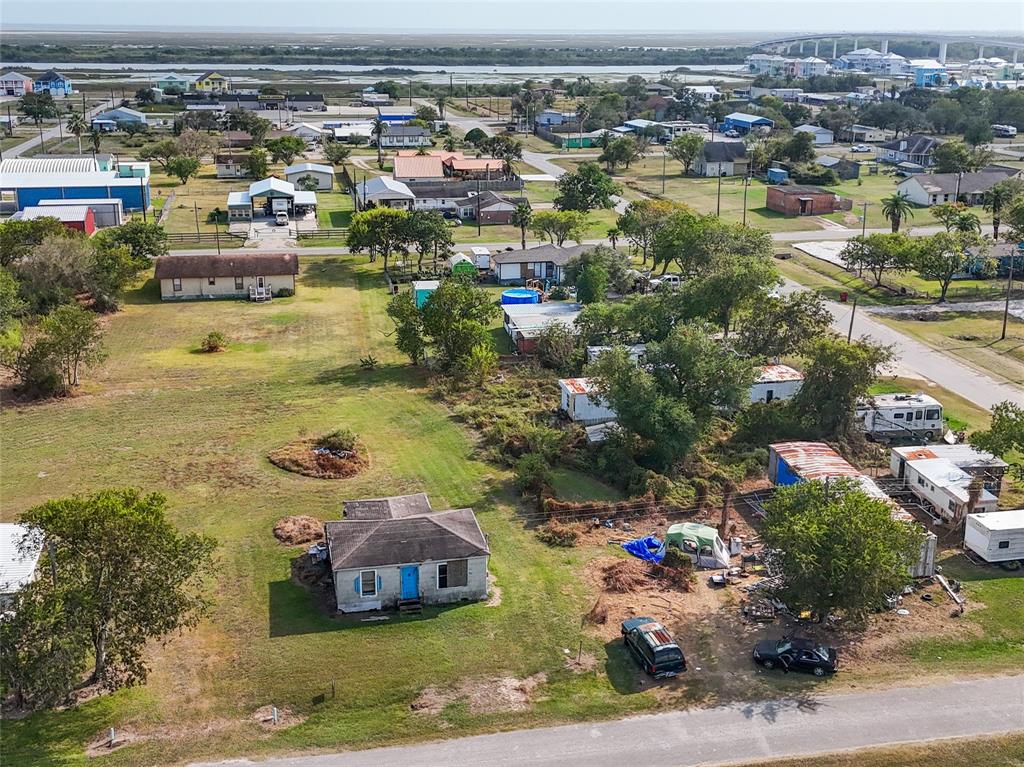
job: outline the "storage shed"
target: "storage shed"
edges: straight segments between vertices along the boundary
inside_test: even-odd
[[[65,227],[82,232],[89,236],[95,233],[97,228],[93,211],[89,206],[74,204],[62,204],[64,205],[41,206],[30,206],[15,214],[11,217],[23,220],[33,220],[46,217],[59,219]]]
[[[308,177],[316,181],[316,189],[323,190],[332,190],[334,183],[334,174],[333,167],[322,164],[305,162],[289,166],[284,169],[285,179],[301,189],[304,185],[299,182]]]
[[[101,228],[119,226],[124,222],[124,206],[120,199],[85,198],[73,200],[75,205],[87,206],[93,211],[96,228]],[[69,203],[65,200],[42,200],[37,203],[38,208],[58,207],[65,206]]]
[[[1016,560],[1024,560],[1024,509],[1016,509],[967,515],[964,544],[985,560],[992,563]]]
[[[477,267],[472,260],[464,254],[458,253],[448,258],[448,265],[452,275],[457,276],[461,275],[475,279],[478,273]]]
[[[571,378],[558,380],[561,393],[561,409],[572,421],[586,425],[601,423],[615,420],[618,416],[613,409],[603,402],[598,392],[596,384],[588,378]]]
[[[816,186],[788,185],[786,186],[768,186],[766,196],[766,207],[770,210],[789,216],[818,215],[824,215],[843,209],[849,209],[849,204],[844,205],[842,200],[833,192]]]

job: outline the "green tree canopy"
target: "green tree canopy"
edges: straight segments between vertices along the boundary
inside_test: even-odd
[[[885,272],[904,272],[912,267],[916,247],[913,241],[905,235],[896,233],[890,234],[875,233],[865,236],[858,236],[849,240],[839,255],[849,270],[866,270],[874,277],[874,286],[880,286]]]
[[[554,200],[555,207],[560,210],[580,211],[585,213],[596,208],[611,208],[613,204],[611,197],[620,191],[620,187],[594,162],[585,162],[580,164],[576,171],[562,175],[557,182],[558,193]]]
[[[806,290],[783,296],[769,295],[751,303],[749,310],[743,319],[737,347],[751,357],[764,357],[775,359],[796,353],[808,342],[827,333],[832,321],[832,315],[817,292]]]
[[[885,603],[886,596],[900,592],[910,579],[909,568],[916,563],[924,536],[920,527],[894,518],[889,503],[869,496],[853,480],[837,479],[828,482],[814,481],[778,488],[767,506],[762,535],[766,548],[771,551],[781,572],[780,598],[793,610],[810,609],[824,620],[837,613],[854,620],[862,619]]]
[[[557,211],[541,210],[533,213],[530,228],[536,236],[546,239],[554,244],[561,246],[570,239],[580,242],[585,234],[587,218],[583,212],[572,210]]]

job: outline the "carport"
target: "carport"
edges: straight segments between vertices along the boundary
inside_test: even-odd
[[[311,191],[297,190],[293,183],[272,177],[251,184],[247,192],[231,192],[228,196],[227,206],[230,220],[250,220],[259,216],[272,216],[279,212],[286,212],[290,218],[303,218],[316,211],[317,205],[316,193]]]

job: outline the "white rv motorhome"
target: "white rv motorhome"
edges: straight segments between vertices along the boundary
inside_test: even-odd
[[[942,406],[936,399],[925,394],[888,394],[878,395],[858,405],[856,415],[861,427],[871,439],[881,442],[914,438],[930,441],[940,438],[945,433]]]

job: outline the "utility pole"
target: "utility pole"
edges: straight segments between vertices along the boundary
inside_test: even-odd
[[[450,73],[449,78],[450,79],[449,86],[449,98],[454,98],[453,74]]]
[[[747,217],[747,197],[750,180],[749,170],[744,179],[743,210],[742,224],[746,227]]]
[[[716,217],[720,217],[721,189],[721,181],[722,177],[721,172],[721,167],[719,163],[718,170],[717,195],[716,212]]]
[[[477,232],[479,238],[481,235],[480,207],[480,184],[479,179],[477,179],[476,212]]]
[[[1010,259],[1003,316],[1000,340],[1004,340],[1006,336],[1008,319],[1009,305],[1012,288],[1014,267],[1017,256],[1024,251],[1024,242],[1018,246],[1018,253],[1011,255]]]
[[[863,205],[862,228],[862,237],[866,237],[866,232],[867,210],[868,202],[864,200]]]
[[[194,201],[194,212],[196,228],[197,236],[197,240],[200,236],[200,231],[198,213],[198,208],[196,200]]]
[[[409,88],[409,104],[411,108],[413,101],[413,84],[411,78],[408,80]]]
[[[148,223],[147,204],[148,202],[146,198],[145,179],[141,177],[139,178],[140,186],[140,206],[141,206],[144,218],[144,223]]]
[[[663,151],[663,157],[662,180],[661,191],[662,195],[665,195],[666,189],[666,175],[667,153]],[[582,140],[581,142],[581,149],[582,147]]]
[[[852,342],[852,335],[854,323],[854,319],[857,306],[858,297],[855,295],[852,307],[851,314],[850,322],[847,341],[850,343]]]
[[[40,154],[44,151],[45,146],[41,120],[37,125],[39,131],[40,145]]]

